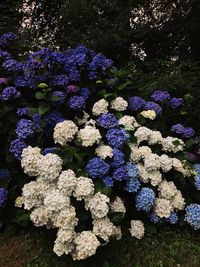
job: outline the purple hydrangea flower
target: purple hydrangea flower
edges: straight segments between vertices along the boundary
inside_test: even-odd
[[[107,141],[110,146],[118,148],[122,147],[124,143],[128,141],[129,137],[129,135],[127,131],[125,129],[121,128],[122,129],[112,129],[108,130],[108,131],[106,135],[106,137]]]
[[[179,134],[183,134],[185,127],[180,123],[173,125],[171,129],[172,132]]]
[[[162,109],[160,105],[154,102],[150,101],[149,101],[147,102],[146,102],[144,106],[144,110],[154,110],[155,111],[157,115],[161,115],[162,113]]]
[[[26,116],[28,113],[28,108],[18,108],[17,111],[17,115],[21,117],[24,116]]]
[[[100,177],[100,178],[105,176],[109,171],[110,167],[104,160],[98,157],[95,157],[88,161],[88,162],[86,166],[87,171],[90,177],[96,179],[94,178]]]
[[[71,69],[69,75],[70,80],[73,81],[80,81],[80,75],[79,71],[75,69]]]
[[[75,93],[79,91],[79,87],[75,85],[71,85],[67,86],[67,92],[70,93]]]
[[[22,69],[22,64],[17,61],[12,59],[7,59],[9,60],[4,61],[3,66],[5,69],[5,70],[10,71],[21,71]]]
[[[175,98],[171,98],[171,99],[168,103],[169,106],[173,109],[175,109],[183,105],[184,105],[184,100],[182,98],[178,98],[174,97]]]
[[[73,96],[69,99],[68,103],[69,107],[74,110],[80,110],[84,109],[86,104],[85,99],[83,96]]]
[[[24,139],[33,134],[34,132],[33,122],[31,120],[25,119],[20,119],[17,124],[17,127],[15,131],[17,134],[19,138]]]
[[[9,151],[14,154],[17,159],[20,160],[21,160],[21,156],[23,149],[28,147],[28,146],[25,142],[20,139],[16,139],[12,141],[10,147]]]
[[[7,101],[7,100],[11,100],[12,99],[20,96],[20,92],[17,91],[15,87],[7,87],[2,91],[1,95],[1,99]]]
[[[11,58],[11,57],[10,53],[7,52],[0,49],[0,58],[4,60],[7,60]]]
[[[6,188],[0,188],[0,208],[4,208],[6,204],[8,191],[7,190]]]
[[[192,138],[195,134],[195,132],[193,128],[189,127],[185,127],[184,130],[183,134],[182,135],[183,138]]]
[[[81,88],[80,93],[79,92],[80,96],[81,96],[85,98],[87,100],[89,98],[90,94],[90,90],[87,88]]]
[[[0,78],[0,85],[5,84],[7,83],[7,79],[5,78]]]
[[[107,114],[102,114],[98,117],[97,122],[97,124],[104,128],[108,129],[113,128],[118,125],[118,121],[112,113],[105,113]]]
[[[66,98],[66,96],[64,92],[60,91],[54,91],[52,94],[52,98],[53,96],[52,101],[55,102],[64,103]],[[55,99],[56,96],[57,99]]]
[[[67,86],[68,82],[69,84],[69,79],[67,75],[62,74],[57,76],[56,77],[53,81],[53,84],[56,86],[61,86],[62,87]]]
[[[166,102],[170,100],[170,95],[167,91],[157,90],[151,95],[151,99],[156,102],[162,102],[160,103]]]
[[[146,102],[143,98],[136,96],[128,98],[128,109],[131,111],[136,111],[142,109],[143,109],[144,106]]]
[[[10,171],[7,169],[0,169],[0,180],[2,180],[7,179],[10,175]]]

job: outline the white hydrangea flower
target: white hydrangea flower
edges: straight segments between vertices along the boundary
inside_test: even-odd
[[[22,207],[24,204],[24,198],[19,196],[19,198],[18,196],[15,200],[15,207],[22,208]]]
[[[85,259],[95,254],[97,249],[100,245],[100,243],[95,235],[95,234],[90,231],[84,231],[79,234],[78,233],[75,239],[74,238],[75,249],[72,253],[72,256],[74,260],[78,260]]]
[[[128,106],[128,102],[121,97],[118,97],[112,101],[111,102],[111,109],[113,109],[117,111],[124,111],[126,110]]]
[[[27,148],[23,149],[22,154],[22,156],[21,165],[24,171],[24,173],[28,174],[30,176],[37,176],[38,174],[38,160],[42,157],[41,153],[41,149],[37,147],[33,147],[29,146]]]
[[[120,240],[122,238],[122,234],[121,227],[119,226],[113,226],[112,237],[117,238],[115,239]]]
[[[143,141],[147,141],[152,133],[152,130],[151,130],[146,127],[142,126],[143,127],[139,127],[134,134],[134,136],[137,138],[137,142],[138,144],[142,142]]]
[[[140,153],[138,151],[139,149],[137,145],[135,144],[129,143],[129,146],[131,150],[130,158],[130,162],[131,161],[134,163],[136,163],[140,161],[141,157]]]
[[[109,208],[108,204],[110,200],[107,196],[99,192],[92,196],[92,197],[85,200],[85,207],[87,211],[89,209],[91,213],[93,218],[101,218],[106,216],[109,210]]]
[[[77,178],[77,183],[73,194],[74,196],[77,200],[81,200],[92,196],[94,193],[94,184],[92,180],[92,179],[86,177],[80,176],[81,177]]]
[[[75,189],[77,181],[75,174],[72,170],[68,169],[68,170],[62,172],[58,178],[57,186],[60,191],[61,192],[65,195],[67,196],[71,196],[72,193]]]
[[[169,181],[163,180],[159,185],[158,187],[159,195],[160,198],[164,198],[169,200],[173,200],[172,199],[175,195],[177,193],[177,189],[174,183],[172,182],[174,181],[167,182]]]
[[[78,222],[78,218],[76,218],[76,213],[75,208],[71,205],[70,204],[68,208],[67,206],[64,210],[63,208],[58,214],[57,212],[53,218],[52,216],[52,221],[54,226],[58,228],[70,230],[70,231],[74,229]]]
[[[131,228],[129,230],[131,234],[132,237],[136,237],[138,239],[142,239],[144,235],[145,231],[144,225],[142,221],[140,220],[131,220]]]
[[[158,170],[154,170],[156,171],[152,171],[148,172],[148,176],[151,184],[152,186],[156,186],[159,185],[162,180],[162,175],[160,171]]]
[[[173,152],[175,153],[183,150],[184,146],[184,142],[180,139],[168,136],[168,137],[162,139],[162,147],[163,151],[169,152]]]
[[[109,104],[105,99],[102,99],[98,101],[93,105],[92,112],[94,116],[98,116],[103,113],[107,113],[108,112],[108,108]]]
[[[99,219],[94,219],[92,223],[93,223],[93,233],[97,236],[98,236],[103,239],[103,240],[108,242],[110,237],[112,236],[114,224],[112,223],[108,217],[104,217]]]
[[[144,166],[145,165],[139,164],[137,164],[138,170],[139,168],[140,180],[144,183],[148,183],[149,181],[149,173]]]
[[[148,142],[149,145],[160,144],[162,142],[163,138],[160,132],[158,131],[151,131],[151,134],[149,135]]]
[[[171,203],[173,207],[174,208],[179,210],[183,210],[185,207],[185,199],[184,199],[180,190],[179,189],[173,198],[171,202]]]
[[[156,154],[152,153],[148,155],[147,155],[144,160],[144,165],[147,171],[151,171],[158,170],[160,167],[160,157]]]
[[[39,207],[43,202],[43,195],[40,189],[41,189],[40,185],[35,181],[32,181],[24,185],[24,187],[22,189],[22,193],[24,208],[25,209],[29,210],[33,208],[34,207]]]
[[[142,111],[140,114],[145,118],[149,118],[147,119],[154,120],[156,117],[156,112],[153,110],[148,110],[146,111]]]
[[[62,165],[63,161],[62,160],[58,155],[50,153],[49,153],[38,160],[38,173],[40,177],[40,179],[52,181],[56,179],[59,175],[62,169]]]
[[[170,201],[164,198],[157,198],[155,201],[155,205],[154,210],[155,214],[161,218],[168,218],[173,210],[173,206],[171,205]]]
[[[97,144],[99,143],[101,139],[101,135],[98,129],[97,129],[93,126],[86,125],[84,129],[79,130],[77,137],[80,142],[81,140],[82,146],[86,147],[94,145],[96,142]]]
[[[173,165],[173,159],[169,157],[167,156],[169,155],[164,154],[160,156],[160,166],[163,172],[168,172],[172,169]]]
[[[140,156],[141,159],[142,157],[142,159],[151,154],[152,154],[152,151],[150,147],[146,146],[142,146],[138,148],[138,152]]]
[[[102,145],[104,144],[100,145],[95,149],[95,154],[96,152],[97,156],[103,159],[106,159],[107,157],[112,158],[113,154],[113,151],[111,147],[107,145]]]
[[[78,128],[73,121],[69,120],[65,120],[65,121],[57,123],[54,129],[53,137],[56,144],[57,143],[61,145],[61,146],[65,146],[68,142],[70,142],[74,139],[76,132],[77,134]]]
[[[124,205],[124,203],[120,197],[116,197],[115,201],[111,202],[110,201],[109,208],[110,206],[110,211],[116,213],[114,212],[119,212],[124,214],[126,213],[126,209]]]
[[[47,225],[47,224],[52,213],[52,211],[51,211],[44,206],[43,205],[39,207],[34,209],[30,215],[30,217],[31,221],[35,224],[34,225],[38,227],[41,226]]]
[[[82,125],[86,124],[89,120],[90,116],[87,112],[83,111],[83,117],[81,118],[77,118],[77,123],[78,125]]]
[[[124,115],[126,116],[122,116],[124,117],[120,118],[118,122],[119,122],[119,125],[123,125],[125,128],[126,129],[130,131],[132,131],[136,129],[138,126],[139,128],[139,125],[134,117],[132,116]]]
[[[69,207],[70,203],[70,198],[62,194],[58,189],[54,189],[48,193],[44,199],[44,204],[48,209],[48,210],[52,211],[57,212],[61,210]]]
[[[72,252],[74,248],[74,246],[73,241],[76,235],[74,231],[59,229],[59,231],[57,233],[57,237],[55,241],[54,242],[54,246],[53,251],[59,256],[66,254],[66,255]]]

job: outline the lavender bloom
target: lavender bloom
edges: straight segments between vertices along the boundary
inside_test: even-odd
[[[0,85],[5,84],[7,83],[7,79],[5,78],[0,78]]]
[[[112,113],[105,113],[107,114],[102,114],[98,117],[97,122],[97,124],[104,128],[108,129],[113,128],[118,125],[118,121]]]
[[[17,111],[17,115],[21,117],[24,116],[26,116],[28,113],[28,108],[18,108]]]
[[[145,101],[145,100],[140,97],[136,96],[128,98],[128,109],[131,111],[136,111],[140,109],[144,109],[143,108],[146,102]]]
[[[1,99],[7,101],[7,100],[11,100],[12,99],[20,96],[20,94],[16,89],[15,87],[7,87],[2,91],[1,98]]]
[[[7,192],[6,188],[0,188],[0,208],[4,208],[6,204],[8,191]]]
[[[85,99],[84,97],[80,96],[72,96],[69,100],[68,104],[71,109],[76,110],[80,110],[84,109],[86,104]]]
[[[151,95],[151,99],[156,102],[162,102],[160,103],[166,102],[170,100],[170,94],[166,91],[158,90],[152,93],[154,94]]]
[[[21,156],[23,149],[28,147],[28,146],[25,142],[20,139],[16,139],[12,141],[10,147],[9,151],[14,154],[17,159],[20,160],[21,160]]]
[[[185,127],[180,123],[178,124],[176,124],[172,126],[171,131],[178,134],[183,134],[183,133],[185,129]]]
[[[183,134],[182,133],[183,138],[192,138],[195,134],[195,132],[193,128],[189,127],[185,127]]]
[[[79,87],[75,85],[71,85],[67,86],[67,92],[70,93],[75,93],[79,91]]]
[[[10,71],[21,71],[22,69],[22,64],[17,61],[12,59],[7,59],[9,60],[4,61],[3,66],[5,70]]]
[[[184,105],[184,100],[182,98],[178,98],[174,97],[175,98],[171,98],[171,99],[168,103],[169,106],[173,109],[175,109],[183,105]]]
[[[146,102],[144,106],[144,110],[154,110],[155,111],[157,115],[161,115],[162,113],[162,109],[160,105],[154,102],[150,101],[149,101],[147,102]]]
[[[32,121],[27,119],[20,119],[17,124],[17,129],[14,131],[17,133],[18,137],[24,139],[33,134],[34,133],[34,129]]]

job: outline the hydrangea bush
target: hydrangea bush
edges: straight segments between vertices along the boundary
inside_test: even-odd
[[[200,228],[200,208],[198,195],[195,191],[200,189],[200,166],[198,162],[198,150],[199,140],[194,129],[168,115],[178,113],[184,104],[183,99],[170,96],[169,91],[157,90],[146,100],[130,91],[132,85],[130,80],[121,82],[119,72],[114,68],[111,60],[82,46],[62,52],[43,49],[33,53],[17,61],[1,49],[0,55],[5,76],[0,79],[1,86],[0,99],[4,112],[12,117],[7,136],[5,148],[10,154],[6,159],[16,177],[0,189],[0,207],[4,208],[9,195],[6,188],[10,189],[13,184],[17,185],[15,206],[22,208],[30,215],[30,219],[35,226],[44,226],[48,229],[55,228],[57,232],[53,249],[56,255],[71,254],[74,260],[85,259],[95,254],[98,247],[108,242],[112,238],[120,239],[128,230],[131,236],[140,239],[145,235],[145,225],[149,222],[159,225],[166,223],[174,224],[185,221],[196,230]],[[8,170],[2,169],[0,173],[3,180],[10,176]]]

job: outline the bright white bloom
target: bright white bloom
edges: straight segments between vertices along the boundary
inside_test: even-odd
[[[108,217],[104,217],[99,219],[94,219],[92,223],[93,223],[93,233],[97,236],[98,236],[104,240],[108,242],[113,232],[113,228],[115,227],[113,223],[112,223]]]
[[[139,170],[140,178],[140,180],[144,183],[148,183],[149,179],[149,173],[144,166],[145,165],[139,164],[137,166]]]
[[[150,145],[159,144],[161,143],[163,138],[162,137],[161,133],[158,131],[151,131],[151,134],[149,135],[148,144]]]
[[[97,156],[103,159],[106,159],[107,157],[112,158],[113,154],[112,148],[110,146],[106,145],[102,145],[98,146],[95,150],[95,154],[96,152]]]
[[[165,154],[164,154],[160,156],[160,166],[163,172],[168,172],[172,169],[173,165],[173,159],[169,157]]]
[[[119,119],[119,125],[123,125],[125,128],[126,129],[132,131],[136,129],[138,126],[139,128],[139,125],[133,116],[130,116],[127,115],[123,116],[123,117]]]
[[[24,198],[19,196],[19,198],[18,196],[15,200],[15,207],[22,208],[22,207],[24,203]]]
[[[151,130],[146,127],[142,126],[143,127],[139,127],[134,134],[134,135],[137,139],[137,142],[138,144],[142,142],[143,141],[147,141],[149,138],[152,132]]]
[[[76,217],[76,212],[74,207],[70,205],[70,206],[62,210],[58,213],[55,216],[52,221],[53,221],[53,224],[55,227],[67,230],[73,230],[76,225],[77,225],[78,221],[78,219]]]
[[[74,191],[76,186],[77,180],[75,174],[72,170],[68,169],[68,170],[62,172],[58,178],[57,186],[61,193],[62,193],[67,196],[71,196],[73,191]]]
[[[147,155],[144,160],[144,165],[147,171],[151,171],[158,170],[160,167],[160,157],[156,154],[152,153],[152,154]]]
[[[126,209],[122,200],[120,197],[116,197],[115,201],[111,202],[109,206],[110,207],[110,211],[116,213],[114,212],[119,212],[125,214],[126,210]]]
[[[128,106],[128,102],[121,97],[118,97],[112,101],[111,102],[111,109],[113,109],[117,111],[122,111],[126,110]]]
[[[151,154],[152,154],[152,151],[150,147],[146,146],[142,146],[138,148],[138,153],[140,154],[140,158],[142,158],[142,159]]]
[[[147,156],[151,154],[152,152],[151,148],[147,147],[149,146],[145,146],[137,147],[136,145],[132,145],[131,143],[130,147],[132,152],[131,151],[130,157],[131,161],[136,163],[140,161],[140,160],[145,158]]]
[[[148,172],[148,176],[151,184],[152,186],[156,186],[159,185],[162,180],[162,175],[160,171],[158,170],[154,170],[156,171],[152,171]]]
[[[85,201],[85,207],[87,211],[89,209],[91,213],[93,218],[101,218],[106,216],[109,210],[109,208],[108,204],[110,200],[107,196],[99,192],[93,196]]]
[[[174,183],[172,182],[174,181],[167,182],[169,181],[163,180],[159,185],[158,187],[159,195],[160,198],[164,198],[169,200],[173,200],[172,199],[175,195],[177,193],[177,189]]]
[[[81,200],[90,197],[94,194],[94,185],[93,181],[89,178],[81,176],[78,179],[77,177],[77,182],[74,193],[73,192],[74,197],[78,200]]]
[[[64,195],[57,189],[56,189],[49,192],[44,199],[44,204],[48,209],[48,210],[52,211],[57,212],[68,207],[69,207],[70,203],[70,198]]]
[[[142,111],[140,114],[145,118],[149,118],[147,119],[154,120],[156,117],[156,112],[153,110],[148,110],[146,111]]]
[[[38,160],[42,157],[41,153],[41,149],[37,147],[32,148],[31,146],[26,147],[28,148],[23,149],[22,156],[21,165],[24,171],[24,173],[28,174],[30,176],[37,176],[38,174],[38,164],[37,166]]]
[[[140,220],[131,220],[131,228],[129,230],[131,234],[132,237],[136,237],[138,239],[142,239],[144,235],[145,231],[144,225],[142,221]]]
[[[78,260],[85,259],[95,254],[97,249],[100,245],[100,243],[95,235],[95,234],[90,231],[84,231],[79,234],[78,233],[75,239],[74,238],[75,249],[72,253],[73,258],[74,260]]]
[[[83,112],[83,117],[81,118],[77,118],[77,124],[79,125],[83,125],[87,123],[90,117],[88,113],[84,111]]]
[[[162,149],[167,152],[173,152],[175,153],[179,151],[182,151],[184,147],[184,142],[180,139],[168,136],[168,137],[162,139]]]
[[[164,198],[157,198],[155,201],[155,205],[154,210],[155,214],[161,218],[168,218],[173,210],[173,206],[171,205],[170,201]]]
[[[59,256],[63,255],[64,254],[69,254],[74,248],[74,246],[73,241],[75,237],[75,233],[74,231],[59,229],[57,233],[57,237],[55,241],[54,242],[54,246],[53,251]]]
[[[107,113],[108,112],[108,108],[109,104],[105,99],[102,99],[98,101],[93,105],[92,112],[94,116],[98,116],[103,113]]]
[[[38,227],[41,226],[47,225],[48,222],[52,212],[44,206],[40,206],[40,207],[34,209],[30,215],[30,217],[31,221],[35,224],[34,225]]]
[[[179,210],[183,210],[185,207],[185,201],[183,197],[182,198],[182,194],[180,190],[179,189],[173,198],[171,202],[171,203],[173,207],[174,208]]]
[[[59,175],[62,169],[62,165],[63,161],[62,160],[58,155],[50,153],[47,154],[38,160],[38,173],[40,177],[40,179],[52,181],[56,179]]]
[[[43,202],[43,195],[40,189],[41,189],[40,185],[35,181],[32,181],[24,185],[24,187],[22,189],[22,193],[24,208],[25,209],[29,210],[34,207],[39,207]]]
[[[81,141],[82,145],[82,146],[86,147],[94,145],[95,143],[99,143],[101,139],[101,135],[99,131],[99,130],[92,126],[87,125],[87,126],[79,131],[77,136],[79,141]]]
[[[71,142],[74,138],[74,137],[78,130],[78,128],[73,121],[69,120],[65,120],[65,121],[57,123],[54,129],[53,137],[55,142],[55,143],[59,143],[61,146],[65,146],[68,142]]]

